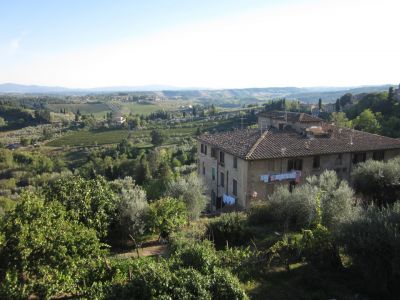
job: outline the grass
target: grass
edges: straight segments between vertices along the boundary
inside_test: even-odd
[[[131,139],[138,138],[146,140],[135,145],[142,148],[152,146],[149,142],[151,130],[139,130],[130,132],[125,129],[110,129],[108,130],[102,130],[84,131],[84,130],[72,132],[58,139],[52,141],[47,144],[47,146],[55,147],[70,146],[88,146],[112,144],[116,144],[129,137]],[[177,128],[175,129],[167,129],[161,130],[170,137],[185,137],[193,135],[197,128]]]
[[[133,113],[131,114],[148,115],[159,110],[163,109],[162,106],[155,104],[149,104],[131,103],[124,103],[122,106],[122,112],[126,114]]]
[[[60,112],[60,109],[64,109],[68,112],[72,112],[75,113],[79,110],[81,114],[105,115],[106,113],[111,111],[109,107],[104,103],[66,103],[64,104],[49,104],[48,103],[47,108],[54,112]]]

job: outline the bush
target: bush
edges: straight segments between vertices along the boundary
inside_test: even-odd
[[[84,288],[85,284],[89,284],[96,279],[95,271],[101,263],[101,258],[107,253],[101,249],[102,245],[99,241],[95,231],[84,226],[80,223],[69,219],[63,206],[57,202],[46,204],[42,198],[31,194],[25,194],[15,208],[6,214],[0,225],[0,230],[3,234],[0,246],[0,267],[3,271],[0,286],[0,298],[4,299],[13,298],[26,298],[33,293],[42,298],[46,298],[65,293],[77,294]]]
[[[366,203],[374,203],[379,206],[384,206],[391,204],[400,199],[400,158],[396,158],[385,162],[370,160],[359,164],[352,173],[352,180],[356,192],[362,194]]]
[[[139,186],[135,185],[134,181],[129,177],[127,177],[123,180],[119,180],[121,186],[118,190],[117,198],[118,198],[116,221],[117,223],[117,234],[125,240],[129,238],[134,240],[135,244],[138,236],[142,235],[145,231],[146,224],[149,211],[149,206],[146,197],[146,192]]]
[[[49,183],[44,190],[45,197],[47,202],[57,201],[64,205],[70,217],[75,220],[81,222],[88,227],[96,230],[100,238],[104,238],[107,236],[111,222],[114,220],[116,211],[116,203],[115,196],[108,182],[102,177],[96,177],[95,179],[87,180],[79,176],[68,176]]]
[[[228,244],[234,246],[241,245],[249,241],[252,237],[251,233],[246,226],[246,221],[247,219],[245,213],[232,212],[234,213],[227,213],[223,214],[219,217],[211,221],[208,225],[207,233],[210,239],[214,242],[217,247],[222,248]]]
[[[178,199],[182,199],[186,204],[188,211],[189,218],[192,220],[198,219],[201,213],[205,208],[207,204],[207,199],[204,194],[204,185],[200,178],[194,173],[193,173],[185,178],[180,178],[176,181],[169,183],[166,193],[167,195]]]
[[[160,238],[168,238],[171,233],[175,231],[186,223],[187,219],[187,214],[186,207],[184,202],[170,197],[165,197],[150,204],[149,219],[149,226],[154,232],[158,233]]]
[[[257,200],[259,201],[252,202],[250,207],[248,211],[248,223],[251,225],[264,225],[269,224],[275,220],[275,219],[272,213],[272,210],[269,205],[267,201]]]
[[[182,246],[174,253],[175,265],[186,268],[193,268],[203,274],[211,274],[215,266],[218,265],[218,258],[215,250],[212,244],[208,241],[202,241],[204,242],[193,244],[186,243],[188,244]]]
[[[400,282],[400,204],[396,203],[393,208],[386,208],[380,209],[376,207],[372,206],[362,212],[358,217],[343,224],[338,236],[338,240],[352,260],[354,265],[366,282],[365,288],[381,298],[399,299],[400,295],[400,287],[398,283]]]
[[[315,216],[315,204],[317,189],[309,185],[305,184],[298,187],[297,186],[291,194],[287,188],[287,187],[280,186],[268,199],[268,208],[273,221],[283,227],[283,231],[292,230],[298,230],[303,228],[307,228],[313,223]]]
[[[337,225],[344,221],[352,218],[358,211],[358,207],[355,206],[354,193],[347,183],[346,181],[340,181],[337,176],[336,172],[332,171],[325,171],[318,177],[314,176],[307,178],[307,183],[318,189],[316,197],[318,197],[320,201],[321,219],[322,224],[329,229],[335,229]]]

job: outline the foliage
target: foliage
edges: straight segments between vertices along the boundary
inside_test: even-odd
[[[43,191],[47,202],[57,201],[64,205],[69,215],[72,220],[78,220],[90,228],[94,228],[100,238],[105,238],[108,234],[110,223],[114,219],[116,211],[116,201],[114,193],[111,188],[109,183],[102,177],[97,177],[94,179],[87,180],[79,176],[63,177],[48,184]]]
[[[212,244],[208,241],[201,241],[203,242],[193,244],[187,243],[180,246],[176,251],[173,256],[175,265],[182,267],[189,268],[193,268],[203,274],[211,274],[216,266],[218,265],[218,257],[214,248]]]
[[[321,218],[321,222],[317,221],[316,224],[322,224],[329,229],[333,229],[344,220],[351,218],[358,212],[358,207],[355,206],[354,193],[347,183],[346,181],[342,181],[338,179],[336,172],[327,170],[322,173],[319,177],[314,176],[307,178],[307,183],[318,189],[317,195],[313,196],[320,201]]]
[[[151,138],[151,143],[156,146],[159,146],[163,144],[166,139],[166,135],[162,131],[158,130],[152,130],[150,134]]]
[[[268,198],[268,208],[270,211],[271,221],[281,226],[284,231],[308,228],[313,222],[315,215],[315,203],[317,188],[310,185],[304,184],[294,189],[292,193],[285,187],[281,186]]]
[[[4,240],[1,245],[0,252],[0,259],[1,267],[5,272],[1,281],[0,294],[2,298],[28,297],[32,293],[44,298],[65,293],[77,293],[84,288],[84,283],[90,284],[90,275],[100,262],[99,259],[105,254],[94,230],[88,228],[74,220],[70,220],[63,206],[57,202],[46,203],[43,199],[32,194],[25,194],[14,210],[9,212],[1,222],[1,231],[4,235]]]
[[[300,246],[302,256],[304,256],[307,261],[317,267],[322,268],[337,268],[341,267],[341,262],[338,249],[331,234],[325,226],[318,224],[315,229],[309,230],[303,230],[303,235],[299,243],[299,248]]]
[[[330,121],[333,122],[336,126],[340,127],[345,128],[351,128],[352,126],[352,121],[348,120],[348,119],[345,112],[334,112],[331,114]]]
[[[208,225],[207,234],[217,247],[225,247],[227,244],[232,245],[241,245],[247,242],[251,239],[251,234],[246,226],[246,215],[243,213],[233,212],[231,213],[226,213],[215,219],[210,221]]]
[[[164,197],[150,204],[149,219],[150,228],[155,232],[159,234],[163,238],[167,238],[171,233],[179,228],[185,224],[187,219],[187,213],[185,204],[183,201],[169,197]]]
[[[118,200],[117,209],[117,214],[116,219],[118,223],[118,229],[120,236],[126,239],[128,238],[135,239],[145,232],[147,217],[149,210],[149,206],[146,197],[146,192],[139,186],[135,185],[134,181],[129,177],[127,177],[123,180],[119,180],[121,185],[117,195]]]
[[[356,129],[366,131],[372,133],[379,133],[381,128],[381,126],[378,121],[377,118],[376,114],[373,113],[370,109],[366,109],[353,121]]]
[[[352,173],[352,179],[356,192],[362,194],[365,202],[370,203],[372,202],[379,206],[384,206],[391,204],[400,199],[400,158],[396,158],[385,162],[371,160],[358,164]]]
[[[186,204],[188,211],[189,218],[192,220],[198,219],[201,213],[205,208],[207,204],[207,200],[204,194],[205,187],[203,183],[199,177],[194,173],[192,173],[188,176],[179,178],[175,181],[168,184],[166,195],[179,199],[182,199]]]
[[[398,283],[400,280],[400,232],[399,228],[400,220],[400,206],[398,202],[391,208],[384,208],[380,209],[375,206],[370,206],[357,217],[344,223],[341,229],[338,233],[338,239],[341,245],[343,245],[346,252],[351,258],[354,265],[366,282],[365,286],[370,292],[383,299],[398,299],[400,296],[400,289]]]

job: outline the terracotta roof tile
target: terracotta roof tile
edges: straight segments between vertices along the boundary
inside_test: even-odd
[[[350,129],[341,128],[328,124],[323,123],[323,129],[330,134],[323,136],[312,138],[307,137],[292,130],[279,131],[275,129],[271,129],[267,132],[262,132],[258,129],[253,129],[237,130],[228,132],[212,134],[205,134],[199,137],[198,140],[211,145],[239,157],[250,160],[318,155],[339,153],[369,151],[389,149],[400,149],[400,140]]]

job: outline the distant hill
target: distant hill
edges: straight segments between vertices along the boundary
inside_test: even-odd
[[[168,98],[172,98],[195,99],[211,101],[213,100],[232,99],[259,100],[260,101],[279,98],[297,99],[303,102],[317,102],[320,97],[323,102],[332,102],[346,93],[350,93],[355,94],[387,91],[391,85],[370,86],[348,87],[309,87],[305,88],[291,87],[277,87],[255,88],[233,89],[215,89],[189,88],[184,88],[162,85],[127,86],[104,87],[85,89],[73,89],[62,87],[56,87],[32,85],[25,85],[10,83],[0,84],[0,93],[37,94],[81,94],[102,93],[125,92],[157,92],[158,95]]]

